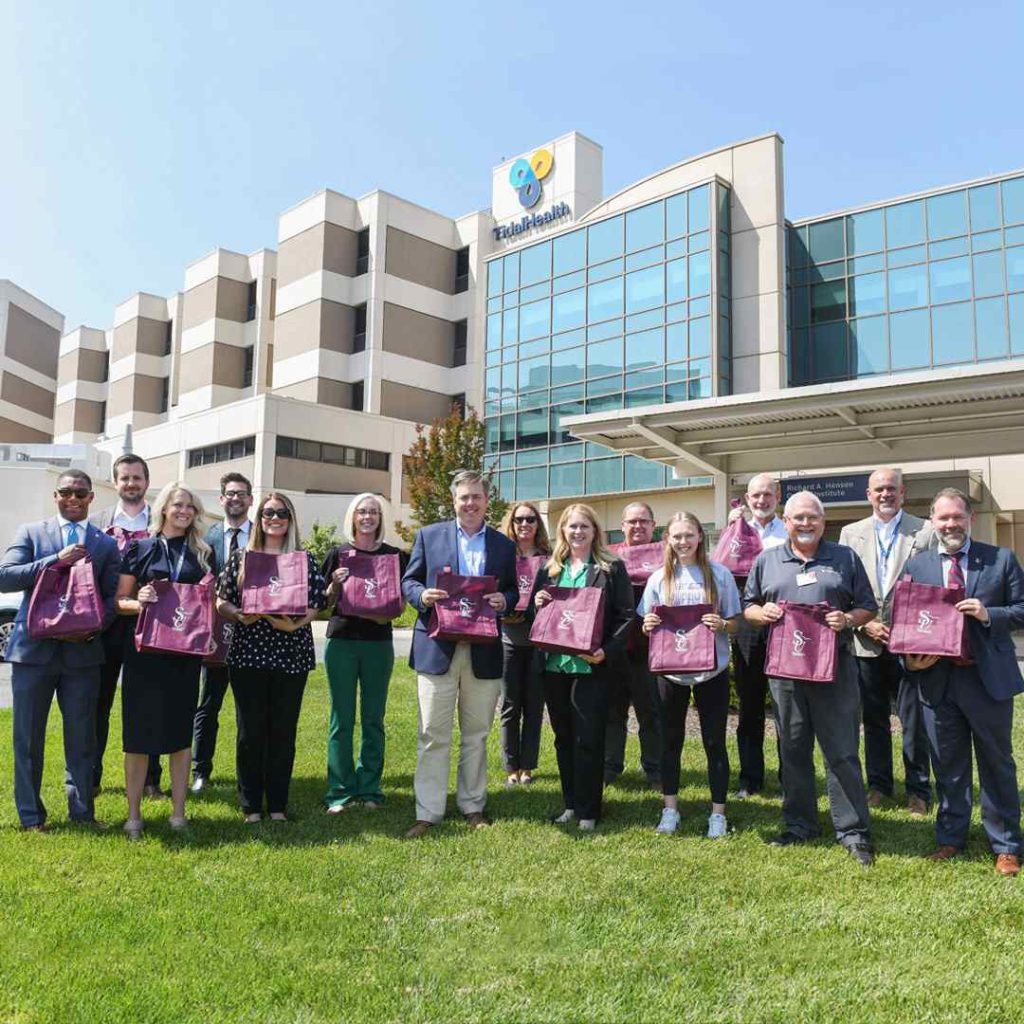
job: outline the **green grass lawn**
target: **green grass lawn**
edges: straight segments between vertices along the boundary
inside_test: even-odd
[[[636,781],[609,789],[607,818],[593,838],[546,824],[546,814],[560,808],[550,732],[545,733],[539,782],[531,790],[503,791],[496,726],[491,738],[493,828],[470,833],[458,816],[417,844],[398,839],[413,817],[416,712],[414,679],[402,662],[390,695],[386,810],[327,817],[320,811],[328,701],[322,671],[311,678],[303,711],[292,803],[295,822],[246,827],[236,807],[232,768],[233,712],[226,701],[213,790],[189,802],[194,834],[180,839],[167,828],[168,802],[149,803],[146,839],[129,845],[119,831],[125,815],[115,722],[98,816],[117,827],[90,835],[67,825],[61,784],[60,717],[55,705],[51,719],[44,793],[55,829],[49,836],[19,832],[13,805],[9,711],[0,713],[4,737],[0,756],[0,1021],[115,1021],[528,1021],[1007,1021],[1019,1017],[1024,1001],[1024,880],[997,879],[978,823],[966,859],[942,865],[922,860],[933,844],[932,821],[918,822],[896,807],[874,814],[879,863],[866,872],[830,841],[782,851],[765,845],[780,823],[777,793],[729,807],[735,835],[714,843],[702,838],[707,812],[703,756],[696,736],[685,747],[682,833],[670,839],[653,834],[660,801]],[[1017,724],[1017,750],[1024,750],[1024,730]]]

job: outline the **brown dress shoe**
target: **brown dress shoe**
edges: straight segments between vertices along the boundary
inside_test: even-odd
[[[1020,870],[1020,857],[1010,854],[1000,854],[996,856],[995,865],[995,870],[998,875],[1006,877],[1013,877],[1019,874]]]
[[[923,798],[915,794],[908,797],[907,807],[910,814],[915,817],[926,817],[929,812],[928,804]]]
[[[930,861],[947,861],[956,857],[961,853],[961,849],[952,845],[940,845],[934,852],[927,856]]]
[[[38,824],[21,826],[21,831],[28,832],[49,833],[51,830],[49,825],[45,823],[40,823]]]
[[[482,812],[472,812],[465,815],[465,820],[468,826],[473,829],[477,829],[487,827],[492,824],[491,820]]]
[[[433,822],[422,820],[417,820],[414,824],[404,835],[404,839],[416,839],[421,838],[426,835],[429,830],[435,826]]]
[[[866,801],[869,808],[876,809],[882,807],[886,799],[885,795],[881,792],[874,789],[870,789],[867,794]]]

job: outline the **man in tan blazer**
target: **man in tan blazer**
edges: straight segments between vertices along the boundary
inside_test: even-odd
[[[855,632],[854,646],[862,699],[869,806],[878,807],[895,794],[890,724],[891,697],[895,694],[898,714],[902,726],[907,805],[913,815],[927,814],[931,800],[928,747],[916,681],[906,678],[898,658],[887,649],[893,589],[910,557],[929,548],[933,537],[929,522],[903,511],[905,492],[900,469],[878,468],[869,477],[867,495],[873,511],[869,517],[843,527],[838,541],[854,550],[863,561],[880,609],[877,618]]]

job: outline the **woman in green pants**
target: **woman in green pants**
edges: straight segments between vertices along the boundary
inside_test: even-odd
[[[325,580],[329,581],[328,604],[333,610],[328,626],[325,659],[331,697],[327,771],[328,787],[324,802],[328,813],[338,813],[360,804],[369,809],[378,809],[385,799],[381,787],[385,748],[384,718],[389,683],[394,661],[391,621],[339,614],[336,603],[348,571],[343,553],[353,549],[361,553],[399,555],[401,576],[407,561],[406,553],[382,541],[388,529],[386,500],[369,492],[355,496],[345,514],[343,529],[346,542],[330,550],[323,566]],[[360,705],[361,739],[358,760],[354,761],[354,739],[357,691]]]

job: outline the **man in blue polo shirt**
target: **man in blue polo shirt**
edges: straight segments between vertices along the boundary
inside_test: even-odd
[[[862,562],[852,549],[824,540],[825,511],[818,497],[806,491],[795,494],[787,501],[783,518],[789,539],[784,544],[761,552],[751,570],[744,593],[745,619],[765,627],[785,616],[780,602],[827,603],[831,609],[825,618],[829,627],[840,634],[835,677],[831,684],[772,677],[768,680],[777,708],[783,776],[783,830],[772,845],[787,846],[807,841],[820,835],[813,756],[814,740],[820,745],[827,767],[830,810],[838,842],[865,868],[873,863],[867,803],[859,755],[860,692],[850,647],[850,632],[874,618],[878,607]]]

